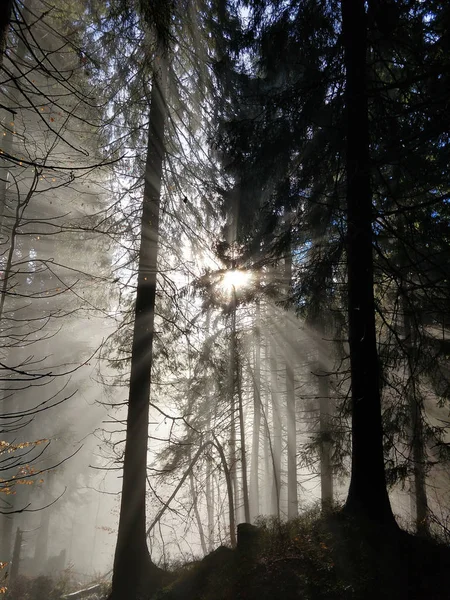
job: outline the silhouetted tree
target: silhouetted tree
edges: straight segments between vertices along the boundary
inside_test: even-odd
[[[342,25],[345,69],[346,131],[347,217],[347,270],[352,412],[352,465],[350,486],[344,510],[352,514],[391,525],[395,523],[387,491],[384,466],[382,417],[378,358],[376,342],[372,242],[372,200],[370,178],[369,132],[367,77],[367,17],[363,0],[342,0]]]
[[[138,598],[145,590],[146,594],[153,592],[161,583],[161,570],[151,562],[146,537],[146,496],[149,406],[154,330],[161,182],[165,149],[164,145],[165,125],[167,112],[166,93],[168,60],[167,49],[159,38],[155,56],[149,109],[150,113],[147,158],[141,222],[141,235],[132,348],[130,381],[120,517],[115,555],[111,599]]]

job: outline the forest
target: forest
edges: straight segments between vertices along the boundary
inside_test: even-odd
[[[0,596],[8,600],[446,600],[450,593],[450,3],[429,0],[0,0]]]

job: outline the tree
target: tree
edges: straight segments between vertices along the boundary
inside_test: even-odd
[[[287,444],[288,462],[287,466],[288,488],[288,519],[297,517],[298,513],[298,495],[297,464],[297,426],[296,403],[294,369],[293,361],[289,351],[294,342],[290,331],[291,327],[290,319],[286,316],[285,321],[285,336],[286,348],[284,353],[286,373],[286,406],[287,428]],[[285,279],[285,283],[287,290],[287,304],[286,309],[288,317],[290,312],[292,279],[292,258],[291,249],[289,246],[284,261]]]
[[[370,181],[369,131],[367,85],[367,27],[365,7],[363,0],[342,0],[342,25],[346,79],[345,88],[347,130],[346,136],[347,212],[347,261],[349,336],[351,376],[352,420],[352,465],[350,485],[345,507],[346,512],[373,521],[391,525],[395,523],[387,491],[384,466],[382,421],[378,358],[376,343],[372,243],[372,201]]]
[[[344,311],[349,308],[350,356],[353,392],[353,474],[346,511],[392,524],[392,515],[387,494],[384,461],[388,461],[389,476],[404,465],[393,464],[396,450],[409,436],[399,428],[405,406],[395,406],[389,384],[397,373],[387,357],[410,355],[430,379],[433,368],[424,369],[416,349],[394,340],[396,329],[386,343],[385,329],[393,304],[385,298],[394,297],[400,271],[384,237],[391,226],[397,240],[402,237],[399,225],[388,218],[414,204],[414,185],[390,171],[395,136],[367,114],[382,115],[386,103],[395,99],[397,109],[391,123],[402,119],[402,133],[412,126],[407,114],[413,104],[403,111],[387,74],[393,65],[382,67],[378,53],[386,47],[375,20],[358,5],[361,30],[350,37],[348,22],[340,35],[340,15],[335,2],[319,3],[311,1],[287,8],[268,2],[251,3],[247,30],[242,30],[236,3],[221,3],[227,34],[221,42],[223,55],[215,66],[225,96],[212,103],[220,121],[213,148],[222,154],[225,173],[215,176],[208,189],[220,192],[224,216],[238,206],[238,241],[243,247],[243,263],[276,264],[288,252],[292,258],[293,286],[297,311],[304,316],[319,297],[318,288],[324,286],[319,312],[336,311],[336,318],[318,314],[308,322],[319,338],[326,336],[346,338]],[[235,486],[233,503],[238,495],[240,467],[245,475],[245,432],[249,422],[245,391],[245,357],[238,366],[235,339],[236,317],[234,313],[232,344],[222,342],[220,352],[232,354],[226,378],[223,357],[216,361],[217,387],[207,392],[197,371],[202,363],[194,349],[183,350],[183,359],[171,357],[173,345],[161,349],[158,376],[179,367],[182,379],[175,402],[185,429],[165,454],[171,477],[191,462],[184,444],[193,452],[207,441],[217,422],[205,405],[204,396],[216,395],[215,407],[226,413],[218,436],[222,444],[229,439],[228,466]],[[276,401],[263,412],[260,395],[254,388],[252,465],[259,465],[260,414],[265,419],[267,472],[276,471],[270,482],[280,489],[284,456],[279,446],[283,433]],[[319,432],[323,501],[331,500],[329,385],[328,366],[320,340],[312,351],[320,416]],[[425,280],[432,281],[434,291],[443,284],[442,267],[425,275],[422,261],[425,235],[413,246],[415,260],[400,270],[415,312],[413,321],[430,347],[445,348],[426,331],[425,318],[417,319],[419,303],[425,302]],[[346,433],[347,351],[341,340],[340,365],[343,431],[333,436],[343,465],[351,447]],[[172,188],[194,187],[187,166],[180,167],[172,147],[167,159],[167,197],[173,202]],[[290,417],[295,416],[294,369],[287,369],[279,379],[286,382]],[[179,101],[192,79],[178,75],[179,93],[174,104],[188,122],[196,120]],[[419,393],[411,395],[411,423],[418,432],[423,415]],[[404,185],[405,195],[399,207],[386,190],[389,178]],[[288,210],[294,209],[292,235],[288,245],[281,222]],[[201,511],[201,481],[191,495],[197,522]],[[443,168],[442,157],[432,142],[421,157],[430,156]],[[289,456],[295,455],[296,431],[288,420]],[[193,180],[198,182],[208,170],[197,163]],[[174,313],[160,311],[163,318],[178,327]],[[346,244],[348,251],[348,283],[342,258]],[[415,213],[429,223],[434,221],[425,209]],[[239,467],[239,433],[234,429],[238,412],[241,442]],[[169,133],[182,137],[170,118]],[[182,203],[196,213],[189,194]],[[433,297],[433,322],[437,324],[437,301]],[[181,335],[192,335],[194,318]],[[211,499],[211,474],[207,475],[207,496]],[[257,474],[252,472],[251,489],[257,489]],[[412,86],[405,84],[406,95],[417,93]],[[411,142],[405,151],[410,156],[417,144]],[[387,435],[383,441],[381,404]],[[295,465],[291,459],[289,471],[294,482]],[[374,477],[377,492],[371,501],[370,496]],[[367,90],[366,78],[378,83]],[[342,62],[342,42],[345,42],[345,66]],[[347,130],[346,146],[342,143],[344,126]],[[345,84],[346,114],[342,111]],[[360,54],[368,54],[368,60],[361,63]],[[280,512],[279,495],[274,512]],[[424,118],[416,132],[424,130]],[[274,401],[277,387],[273,378]],[[346,186],[348,207],[344,202]]]
[[[260,463],[259,458],[261,427],[261,415],[262,411],[261,400],[261,308],[259,298],[255,305],[254,328],[254,341],[253,339],[254,355],[253,384],[253,415],[252,438],[251,468],[250,477],[250,487],[251,515],[253,519],[260,514],[260,497],[259,474]]]
[[[114,561],[113,581],[111,598],[138,598],[142,592],[154,591],[161,583],[161,571],[151,562],[146,539],[146,495],[148,423],[154,329],[160,205],[160,196],[164,155],[164,134],[167,111],[166,94],[168,61],[167,50],[159,38],[155,56],[149,109],[150,113],[147,158],[141,222],[141,233],[131,363],[129,394],[120,517],[117,542]]]
[[[69,400],[74,394],[66,390],[67,378],[79,369],[62,364],[51,356],[57,345],[54,339],[62,328],[60,319],[65,318],[65,326],[71,328],[82,309],[77,283],[91,281],[80,255],[73,259],[75,228],[80,235],[80,222],[87,212],[73,199],[90,189],[91,207],[94,211],[93,191],[96,186],[92,156],[103,162],[93,144],[89,167],[81,160],[74,169],[71,159],[89,154],[83,147],[93,141],[81,142],[82,134],[99,132],[86,80],[80,74],[67,20],[55,7],[52,15],[39,13],[40,5],[14,3],[8,39],[8,51],[2,54],[1,75],[2,140],[1,155],[0,207],[1,213],[0,226],[2,250],[1,271],[0,323],[2,332],[1,399],[0,417],[2,438],[1,442],[2,542],[2,560],[9,560],[13,521],[29,518],[27,511],[36,497],[31,484],[40,481],[50,467],[42,454],[50,444],[51,419],[45,419],[48,410]],[[70,361],[76,361],[87,347],[80,352],[72,329]],[[54,196],[60,201],[71,200],[71,211],[60,210]],[[59,458],[52,457],[53,466],[70,455],[66,445]],[[79,96],[76,100],[67,92],[68,88]],[[85,182],[86,171],[90,173],[89,184]],[[80,123],[86,126],[86,131],[80,132]],[[85,249],[87,235],[82,235]]]

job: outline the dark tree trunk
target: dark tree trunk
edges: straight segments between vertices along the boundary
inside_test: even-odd
[[[191,492],[193,507],[199,533],[200,540],[203,553],[204,557],[208,551],[202,522],[198,507],[198,494],[196,489],[193,471],[193,467],[189,471],[189,476]]]
[[[369,137],[366,54],[367,50],[367,26],[364,0],[342,0],[342,27],[346,76],[346,85],[345,89],[347,130],[346,167],[347,183],[347,254],[349,335],[352,395],[352,469],[350,486],[345,508],[346,513],[390,525],[395,523],[386,487],[383,450],[383,437],[379,380],[379,369],[376,342],[373,278],[372,231],[372,204],[370,180]]]
[[[207,546],[208,552],[212,552],[214,545],[214,500],[215,502],[214,494],[214,490],[212,470],[212,461],[208,457],[206,468],[206,483],[205,492],[207,511]]]
[[[9,583],[12,584],[16,581],[20,571],[20,567],[22,544],[23,533],[18,526],[16,533],[12,561],[9,574]]]
[[[294,369],[291,349],[291,326],[288,313],[286,317],[285,330],[285,340],[286,398],[287,430],[287,447],[288,455],[287,460],[288,482],[288,518],[291,519],[298,516],[297,467],[297,442],[296,409]],[[292,271],[292,263],[291,248],[289,247],[285,260],[285,274],[288,296],[289,297],[291,287]]]
[[[230,541],[232,548],[236,547],[236,526],[235,513],[233,491],[231,474],[227,464],[225,454],[221,445],[215,436],[214,437],[215,445],[219,453],[221,460],[226,482],[228,499],[229,509],[229,519],[230,537]]]
[[[331,448],[332,442],[331,423],[329,389],[329,376],[325,369],[324,361],[319,359],[318,376],[320,435],[320,466],[321,488],[321,504],[322,510],[329,510],[332,505],[333,499],[333,478],[331,460]]]
[[[161,53],[152,81],[149,134],[145,178],[135,315],[132,349],[130,383],[120,516],[117,544],[115,554],[112,587],[112,598],[119,600],[134,600],[141,595],[150,596],[161,584],[162,571],[151,562],[146,539],[146,488],[148,424],[154,326],[161,182],[164,153],[164,134],[167,111],[165,96],[167,73],[167,60]]]
[[[401,299],[403,314],[406,358],[407,362],[407,398],[410,416],[411,444],[413,467],[413,476],[411,484],[411,501],[416,527],[417,534],[425,537],[429,535],[429,515],[426,485],[426,455],[424,442],[423,427],[422,403],[416,388],[414,368],[416,357],[416,342],[406,299],[404,294]]]
[[[1,535],[0,560],[2,562],[10,562],[12,553],[12,545],[14,522],[14,514],[9,515],[5,515],[1,515],[2,523]]]
[[[207,541],[208,551],[211,552],[214,546],[214,494],[212,458],[209,454],[206,458],[206,476],[205,495],[207,511]],[[218,405],[213,400],[213,395],[212,384],[209,379],[206,384],[206,393],[208,400],[208,410],[206,426],[206,431],[213,431],[215,427]],[[208,356],[211,351],[210,322],[211,316],[211,312],[209,309],[206,314],[205,333],[206,343],[205,350]],[[212,407],[214,407],[214,414],[212,414]]]
[[[269,355],[269,343],[266,341],[265,348],[265,353],[264,370],[265,376],[264,381],[266,392],[265,390],[264,412],[263,416],[264,420],[264,442],[263,446],[264,458],[264,510],[266,514],[270,514],[271,508],[271,485],[273,477],[272,460],[272,453],[271,436],[269,424],[269,398],[268,383],[267,370],[270,362]]]
[[[237,378],[236,382],[237,386],[239,417],[240,441],[241,466],[242,472],[242,486],[245,522],[250,524],[250,510],[248,486],[247,461],[246,446],[245,421],[241,379],[242,376],[240,364],[236,364],[237,374],[236,372]]]
[[[270,355],[271,398],[272,402],[272,425],[273,429],[272,456],[273,473],[271,503],[271,514],[280,517],[280,503],[281,481],[281,455],[282,441],[281,418],[278,379],[278,373],[277,348],[274,335],[271,336]]]
[[[260,304],[257,300],[255,310],[254,347],[254,364],[253,387],[253,428],[252,451],[251,467],[250,488],[250,493],[251,515],[253,519],[260,514],[259,491],[259,454],[260,440],[261,418],[261,323]]]
[[[229,470],[234,496],[235,518],[237,518],[238,496],[237,463],[236,444],[236,400],[235,396],[236,388],[236,362],[237,358],[236,349],[236,295],[233,291],[232,297],[231,318],[230,351],[228,381],[229,379],[228,387],[230,403],[230,427],[229,450]]]

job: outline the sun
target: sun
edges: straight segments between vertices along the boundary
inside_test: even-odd
[[[251,281],[252,277],[252,273],[249,271],[239,270],[234,270],[226,271],[222,278],[220,285],[225,293],[230,293],[233,291],[237,291],[249,285]]]

